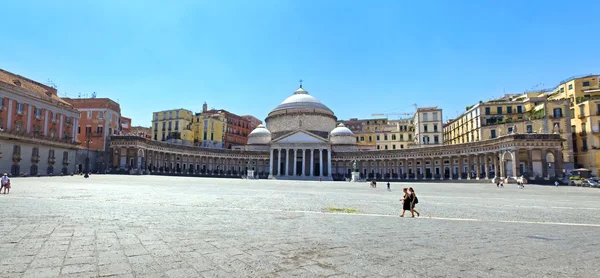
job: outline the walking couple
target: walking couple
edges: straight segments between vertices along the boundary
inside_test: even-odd
[[[404,195],[402,199],[399,200],[403,203],[403,208],[402,213],[399,217],[404,217],[404,215],[405,211],[409,210],[411,213],[411,217],[414,217],[415,212],[420,217],[420,213],[414,209],[415,205],[418,204],[418,199],[412,187],[408,188],[403,188]]]

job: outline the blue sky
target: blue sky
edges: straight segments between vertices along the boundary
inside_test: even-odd
[[[152,112],[176,108],[199,111],[205,100],[211,107],[222,108],[238,114],[251,114],[261,119],[297,88],[299,79],[303,78],[305,89],[332,109],[340,119],[370,117],[371,113],[412,112],[414,103],[421,107],[436,105],[444,109],[445,118],[462,113],[467,105],[507,93],[520,93],[535,86],[553,87],[561,80],[579,74],[600,73],[600,22],[595,16],[600,10],[600,1],[472,1],[220,1],[112,1],[13,1],[3,1],[4,12],[0,20],[4,30],[0,40],[0,67],[42,82],[50,79],[58,86],[61,96],[77,97],[79,93],[111,98],[120,102],[123,115],[133,118],[133,125],[150,125]]]

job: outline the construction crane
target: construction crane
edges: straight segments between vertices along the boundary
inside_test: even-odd
[[[378,117],[383,116],[387,118],[389,117],[387,116],[394,115],[411,116],[415,115],[413,114],[415,113],[378,113],[376,114],[371,114],[371,116]]]

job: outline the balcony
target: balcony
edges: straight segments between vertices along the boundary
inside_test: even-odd
[[[598,110],[597,112],[596,110],[596,115],[599,116],[600,116],[600,110]]]
[[[56,158],[55,157],[51,157],[48,159],[48,163],[50,164],[54,164],[56,162]]]
[[[583,152],[588,151],[588,147],[587,146],[583,146],[581,149],[581,151],[585,151]]]
[[[13,161],[14,161],[18,162],[21,161],[21,154],[19,153],[14,153],[12,157]]]
[[[587,136],[587,132],[585,131],[580,132],[578,133],[580,137],[581,136]]]
[[[32,155],[31,160],[33,163],[36,163],[40,161],[40,156],[38,155]]]
[[[578,115],[578,119],[579,117],[581,119],[586,117],[587,116],[583,113],[581,113]]]
[[[104,136],[104,132],[93,132],[89,134],[93,137],[102,137]]]

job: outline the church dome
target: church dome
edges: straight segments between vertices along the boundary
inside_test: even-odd
[[[353,132],[349,129],[342,123],[340,123],[336,128],[331,131],[331,136],[355,136]]]
[[[325,110],[333,114],[333,112],[329,108],[314,97],[308,94],[308,92],[302,88],[302,84],[300,86],[293,94],[293,95],[284,100],[281,104],[271,111],[271,113],[281,110],[303,108],[316,109],[320,109]]]
[[[356,143],[356,138],[355,134],[342,123],[340,123],[336,128],[331,131],[330,135],[330,142],[335,145],[355,145]]]
[[[260,124],[248,135],[248,144],[268,144],[271,140],[271,133],[264,125]]]

